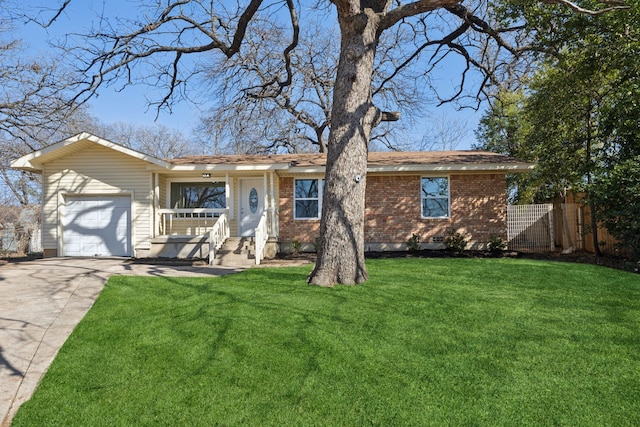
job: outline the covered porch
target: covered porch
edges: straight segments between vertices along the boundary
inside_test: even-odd
[[[153,214],[150,256],[172,258],[208,258],[209,263],[213,263],[224,244],[229,238],[241,237],[252,245],[251,251],[257,265],[263,259],[273,257],[278,251],[279,233],[277,204],[278,178],[274,171],[264,171],[259,174],[247,171],[239,171],[235,173],[212,171],[191,171],[176,173],[152,172],[153,188]]]

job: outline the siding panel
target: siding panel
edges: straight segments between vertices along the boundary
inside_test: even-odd
[[[64,202],[63,193],[82,194],[112,194],[120,192],[132,192],[133,248],[149,244],[151,221],[151,201],[150,173],[147,169],[147,163],[105,147],[94,145],[46,164],[44,175],[44,186],[43,249],[57,250],[60,230],[61,212],[57,207]]]

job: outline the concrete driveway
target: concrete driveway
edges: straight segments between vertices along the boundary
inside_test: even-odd
[[[38,260],[0,264],[0,427],[8,427],[20,405],[29,399],[60,348],[77,324],[88,311],[111,275],[141,275],[168,276],[211,277],[236,272],[240,269],[217,267],[201,267],[142,264],[121,258],[50,258]]]

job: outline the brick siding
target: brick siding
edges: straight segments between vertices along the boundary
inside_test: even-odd
[[[302,243],[313,243],[315,239],[320,233],[320,220],[294,220],[294,195],[293,191],[294,177],[281,177],[279,181],[279,217],[280,241],[288,243],[295,239]]]
[[[506,183],[504,174],[450,174],[450,195],[451,217],[444,219],[425,219],[421,217],[421,204],[420,200],[421,184],[421,175],[402,175],[398,176],[378,175],[368,175],[365,205],[365,244],[405,244],[414,233],[418,235],[422,243],[437,243],[451,229],[461,232],[471,244],[486,244],[492,236],[497,236],[506,241]],[[293,177],[280,178],[279,220],[281,242],[287,243],[296,238],[301,243],[312,243],[319,234],[320,220],[294,220]]]
[[[504,174],[477,174],[473,175],[452,175],[450,183],[452,220],[453,227],[467,235],[469,241],[484,243],[488,242],[492,236],[500,237],[505,243],[507,238],[506,215],[506,179]]]

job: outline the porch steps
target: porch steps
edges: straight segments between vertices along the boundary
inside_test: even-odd
[[[230,237],[225,242],[221,248],[217,251],[214,259],[211,265],[215,265],[231,267],[250,267],[255,265],[255,239],[252,237]]]

